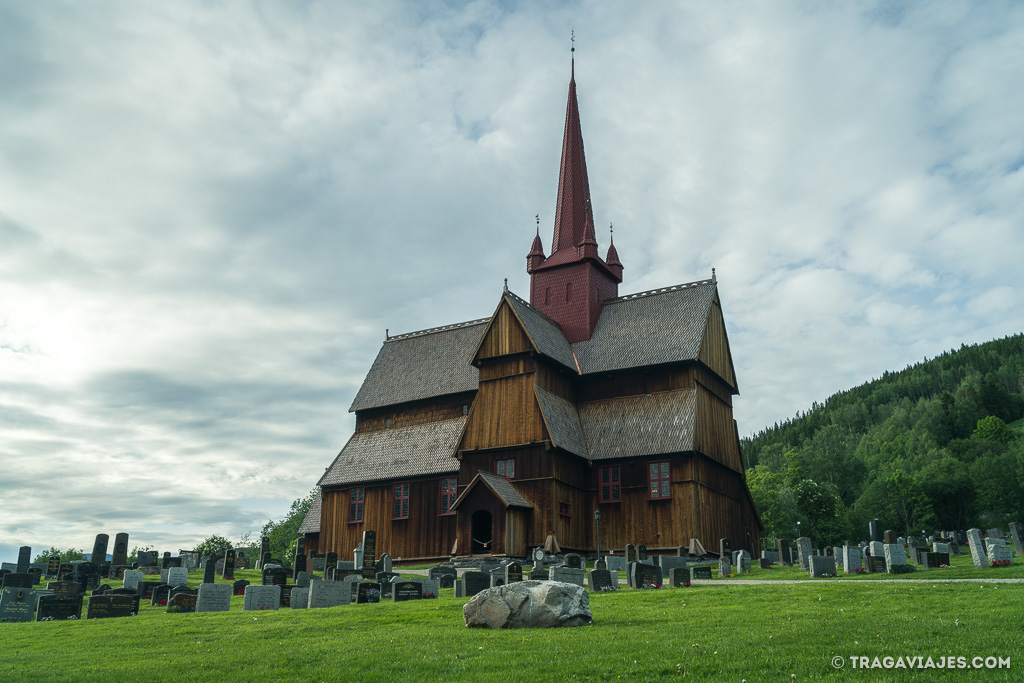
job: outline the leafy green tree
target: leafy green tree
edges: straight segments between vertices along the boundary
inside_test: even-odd
[[[298,531],[316,496],[319,489],[315,488],[304,497],[293,501],[290,507],[288,515],[283,519],[276,521],[270,520],[262,527],[261,536],[268,536],[271,555],[290,563],[297,547]]]
[[[765,465],[746,470],[747,482],[756,507],[765,526],[765,539],[774,542],[779,538],[790,536],[799,516],[792,489],[786,485],[782,475],[773,472]]]
[[[818,533],[823,523],[832,522],[838,517],[841,502],[836,488],[832,485],[819,483],[808,479],[799,482],[795,488],[795,499],[798,510],[808,522],[806,534],[815,542],[818,537]]]
[[[206,539],[195,548],[200,557],[207,556],[225,556],[226,552],[234,546],[224,537],[217,535],[213,535]]]
[[[935,525],[936,522],[930,501],[915,481],[901,470],[895,470],[885,479],[885,510],[887,519],[893,521],[902,532],[910,532]]]
[[[86,559],[83,550],[79,549],[70,548],[64,551],[62,551],[55,547],[51,547],[38,555],[32,562],[40,563],[48,561],[50,557],[55,556],[59,557],[62,563]]]
[[[1004,444],[1008,443],[1014,439],[1015,435],[1001,418],[991,415],[978,421],[971,438],[987,441]]]

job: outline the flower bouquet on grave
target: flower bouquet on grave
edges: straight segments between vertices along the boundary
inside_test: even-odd
[[[617,590],[617,587],[612,585],[607,585],[609,586],[604,586],[599,589],[599,592],[613,592]]]
[[[167,601],[165,598],[164,600],[160,600],[157,605],[162,607],[167,605]]]
[[[854,574],[857,575],[864,573],[865,573],[865,568],[860,566],[854,568]]]
[[[1011,566],[1011,560],[995,560],[991,562],[991,566],[996,567]]]
[[[642,585],[642,589],[661,589],[662,587],[661,585],[656,583],[650,582],[646,582]]]
[[[422,597],[425,599],[432,599],[437,597],[434,593],[430,592],[425,592]]]
[[[378,603],[380,598],[380,591],[376,589],[368,589],[366,592],[366,603]]]

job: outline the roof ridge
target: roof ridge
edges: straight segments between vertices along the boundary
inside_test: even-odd
[[[394,335],[386,336],[385,343],[392,341],[431,334],[446,331],[453,329],[468,327],[489,322],[492,318],[489,317],[451,324]]]
[[[613,303],[638,298],[642,298],[685,289],[693,288],[704,285],[716,284],[716,280],[713,277],[708,279],[702,280],[649,290],[641,292],[625,295],[619,297],[606,300],[605,304]]]
[[[530,308],[537,314],[555,326],[561,331],[560,325],[552,318],[538,308],[534,306],[528,301],[524,299],[510,290],[507,290],[505,293],[519,302]]]

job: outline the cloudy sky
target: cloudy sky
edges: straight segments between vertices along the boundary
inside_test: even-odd
[[[575,29],[577,82],[599,243],[606,249],[610,222],[626,272],[621,294],[707,278],[715,267],[740,385],[735,413],[744,436],[842,390],[942,351],[1024,331],[1024,229],[1024,5],[1016,2],[468,2],[77,2],[0,0],[0,501],[0,559],[14,559],[19,545],[91,548],[94,534],[128,531],[132,544],[176,551],[215,533],[234,539],[284,515],[291,501],[307,493],[352,431],[349,405],[388,328],[395,333],[488,316],[507,276],[511,290],[528,296],[525,262],[539,213],[542,237],[550,244],[569,66],[570,31]]]

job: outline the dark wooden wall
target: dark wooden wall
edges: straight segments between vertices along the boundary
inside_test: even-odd
[[[458,417],[464,415],[464,405],[467,409],[472,405],[476,392],[472,391],[452,395],[444,397],[413,402],[376,409],[361,410],[356,413],[356,433],[386,429],[387,420],[391,419],[390,428],[409,426]]]

